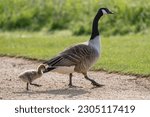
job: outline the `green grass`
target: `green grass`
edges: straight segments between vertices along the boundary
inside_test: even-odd
[[[0,7],[0,55],[21,56],[32,58],[43,59],[48,59],[54,56],[65,48],[73,44],[79,43],[88,40],[89,36],[78,36],[84,34],[89,35],[91,31],[91,26],[93,18],[100,7],[106,7],[113,11],[115,15],[104,16],[100,21],[100,25],[101,33],[106,37],[102,37],[102,54],[101,58],[93,68],[95,70],[105,70],[111,72],[117,72],[133,74],[150,75],[150,34],[148,34],[150,30],[150,0],[139,0],[135,1],[131,0],[79,0],[15,0],[1,0]],[[61,31],[59,30],[71,30],[69,31]],[[34,31],[40,31],[38,32],[32,32]],[[16,31],[19,30],[20,32]],[[7,32],[12,31],[14,32]]]
[[[122,36],[118,36],[102,37],[102,53],[101,57],[97,63],[93,68],[95,70],[100,70],[102,69],[110,72],[113,71],[124,73],[134,74],[149,75],[150,75],[150,34],[140,34],[134,35],[136,34],[132,34],[130,35]],[[32,58],[43,59],[47,60],[48,59],[60,52],[71,45],[85,41],[89,39],[89,36],[74,36],[68,31],[61,31],[52,33],[36,32],[32,33],[26,32],[1,32],[0,35],[0,55],[22,56]]]
[[[19,30],[37,31],[42,30],[60,30],[64,29],[71,30],[74,34],[79,35],[86,34],[90,34],[92,21],[98,9],[102,7],[106,7],[113,11],[114,15],[109,16],[105,17],[105,20],[101,20],[100,22],[102,22],[101,28],[103,31],[103,35],[115,35],[119,34],[124,35],[130,33],[135,33],[143,31],[144,33],[145,29],[150,28],[150,0],[136,0],[80,0],[0,0],[0,30],[6,31]]]
[[[93,68],[98,69],[103,69],[107,71],[113,71],[125,73],[140,74],[145,75],[149,75],[150,73],[150,69],[149,71],[150,65],[150,35],[143,35],[137,34],[137,35],[119,36],[112,37],[103,39],[103,48],[102,59],[98,61],[97,65]]]

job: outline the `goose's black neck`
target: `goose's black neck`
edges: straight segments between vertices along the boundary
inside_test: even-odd
[[[98,22],[100,18],[102,15],[103,14],[98,12],[95,17],[93,21],[92,27],[92,31],[90,40],[94,39],[95,37],[99,35],[98,26]]]

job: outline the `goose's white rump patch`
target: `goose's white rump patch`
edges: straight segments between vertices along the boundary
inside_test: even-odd
[[[53,72],[56,72],[64,74],[69,74],[74,72],[74,70],[75,66],[69,66],[71,67],[65,66],[60,66],[55,69],[51,71]]]

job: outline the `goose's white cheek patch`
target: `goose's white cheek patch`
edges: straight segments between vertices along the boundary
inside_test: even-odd
[[[105,14],[107,14],[107,12],[103,9],[102,8],[102,13]]]

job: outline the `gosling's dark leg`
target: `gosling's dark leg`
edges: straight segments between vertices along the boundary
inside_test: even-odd
[[[31,82],[30,85],[33,85],[37,87],[41,87],[43,85],[36,84]]]
[[[72,76],[73,76],[71,72],[69,75],[69,82],[68,86],[71,87],[73,87],[72,82]]]
[[[99,87],[104,86],[98,83],[92,79],[91,79],[86,75],[88,74],[84,74],[85,79],[89,80],[93,86]]]
[[[38,87],[43,86],[38,84],[32,83],[32,82],[31,78],[29,77],[30,86],[31,85],[33,85]]]
[[[27,92],[29,89],[28,86],[29,88],[29,83],[27,83],[26,88]]]

